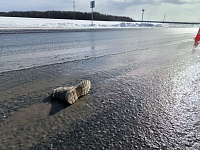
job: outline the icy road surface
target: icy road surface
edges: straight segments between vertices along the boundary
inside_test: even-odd
[[[101,29],[69,30],[25,30],[4,32],[0,34],[0,140],[0,149],[26,149],[30,148],[35,149],[139,149],[177,149],[200,150],[200,49],[196,48],[196,52],[192,52],[193,40],[199,28],[134,28],[132,29]],[[53,88],[64,85],[74,85],[85,79],[91,80],[92,88],[89,94],[83,97],[74,104],[69,106],[50,99],[49,96]]]

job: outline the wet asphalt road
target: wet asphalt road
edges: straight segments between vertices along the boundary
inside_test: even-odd
[[[139,149],[181,149],[196,150],[200,149],[200,54],[200,49],[197,48],[196,52],[192,52],[193,40],[196,33],[197,29],[193,28],[137,28],[135,29],[115,29],[97,30],[34,32],[24,32],[9,31],[10,33],[1,34],[0,47],[1,54],[0,55],[0,121],[0,137],[2,141],[0,144],[1,149]],[[50,99],[49,96],[53,88],[64,85],[73,85],[85,79],[91,80],[92,88],[89,94],[83,97],[74,104],[70,106]]]

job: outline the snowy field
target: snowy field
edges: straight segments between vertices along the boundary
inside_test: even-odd
[[[93,21],[93,26],[91,26],[91,21],[85,20],[79,20],[61,19],[57,19],[39,18],[32,18],[14,17],[0,17],[0,28],[43,28],[54,28],[52,29],[61,28],[91,28],[98,27],[96,28],[109,27],[137,27],[141,25],[141,23],[139,22],[130,23],[130,22],[104,21]],[[149,24],[147,25],[156,26],[161,26],[161,24]]]
[[[93,26],[91,26],[91,21],[85,20],[78,20],[62,19],[58,19],[38,18],[33,18],[13,17],[0,17],[0,29],[14,29],[12,28],[22,29],[26,28],[27,29],[51,29],[58,29],[85,28],[110,28],[129,27],[127,28],[134,27],[140,27],[142,23],[138,22],[129,22],[109,21],[95,21],[93,22]],[[170,25],[165,25],[158,23],[153,23],[155,24],[149,23],[143,23],[143,26],[150,27],[157,27],[168,26]]]

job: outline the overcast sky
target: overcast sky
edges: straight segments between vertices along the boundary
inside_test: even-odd
[[[136,20],[141,20],[142,9],[145,9],[144,20],[157,20],[159,21],[165,19],[165,21],[188,21],[197,22],[200,18],[200,0],[95,0],[96,6],[94,10],[101,13],[114,15],[127,16],[132,18]],[[90,6],[90,0],[0,0],[0,11],[30,11],[34,10],[39,11],[56,10],[69,11],[73,11],[73,1],[75,1],[76,11],[80,11],[89,12],[91,11]]]

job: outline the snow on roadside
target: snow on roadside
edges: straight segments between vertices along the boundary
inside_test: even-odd
[[[39,18],[35,18],[15,17],[1,17],[0,15],[0,27],[1,31],[3,29],[71,29],[90,28],[112,28],[129,27],[127,28],[136,27],[141,27],[141,22],[129,22],[111,21],[95,21],[93,22],[93,26],[91,26],[91,21],[89,20],[77,20],[63,19],[59,19]],[[154,23],[150,23],[146,22],[148,23],[142,23],[142,27],[189,27],[198,27],[198,25],[170,24]]]
[[[109,28],[120,27],[138,27],[142,24],[139,22],[128,22],[110,21],[94,21],[93,24],[95,25],[91,26],[91,21],[85,20],[79,20],[61,19],[57,19],[39,18],[33,18],[15,17],[0,17],[0,29],[11,29],[15,28],[20,29],[36,28],[47,29],[54,29],[81,28],[95,28],[93,27],[100,28],[105,27]],[[143,24],[143,26],[162,26],[162,24]]]

